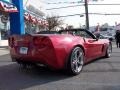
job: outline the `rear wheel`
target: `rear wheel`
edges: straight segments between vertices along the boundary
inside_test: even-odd
[[[84,54],[83,50],[79,47],[76,47],[72,50],[71,55],[69,59],[68,65],[68,69],[69,71],[72,75],[76,75],[80,73],[83,67],[84,61]]]
[[[109,45],[106,50],[105,58],[109,58],[111,56],[112,50],[112,44],[109,44]]]

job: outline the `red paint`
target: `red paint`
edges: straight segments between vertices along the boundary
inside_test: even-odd
[[[64,35],[56,34],[58,35],[50,34],[52,35],[46,34],[42,35],[38,34],[34,35],[27,35],[19,36],[15,35],[10,37],[9,40],[9,44],[13,44],[8,46],[10,46],[10,51],[11,57],[15,59],[20,61],[24,61],[40,63],[47,65],[56,69],[61,69],[65,67],[66,62],[67,62],[72,49],[76,46],[80,46],[84,49],[85,57],[85,63],[86,63],[94,59],[105,55],[105,53],[106,49],[109,44],[109,41],[105,39],[103,40],[98,40],[87,38],[83,39],[83,38],[79,36],[68,35]],[[20,54],[20,48],[22,47],[26,47],[28,48],[28,52],[25,54]],[[13,37],[14,39],[14,46],[13,43]],[[103,47],[104,45],[104,49]]]

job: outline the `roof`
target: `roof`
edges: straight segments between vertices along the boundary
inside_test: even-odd
[[[0,11],[10,13],[18,12],[17,8],[13,5],[13,4],[1,1],[0,2]]]

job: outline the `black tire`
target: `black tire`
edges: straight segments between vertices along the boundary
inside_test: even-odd
[[[84,53],[82,49],[83,48],[77,47],[75,47],[72,51],[70,56],[69,59],[67,67],[68,70],[71,75],[78,75],[82,70],[84,62]]]
[[[112,51],[112,44],[110,43],[107,48],[106,51],[105,58],[110,58]]]

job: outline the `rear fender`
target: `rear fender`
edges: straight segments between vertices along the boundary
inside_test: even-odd
[[[82,48],[85,54],[85,51],[83,46],[84,40],[81,38],[76,36],[72,36],[70,37],[63,37],[51,38],[52,44],[53,42],[54,49],[56,53],[56,55],[58,62],[60,62],[62,66],[66,68],[66,66],[68,62],[70,56],[73,49],[78,46]],[[60,52],[62,53],[59,53]]]

